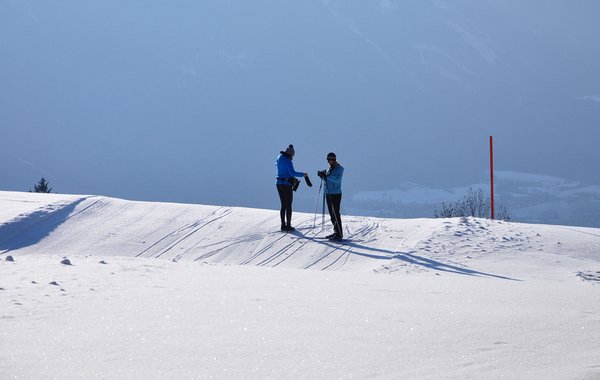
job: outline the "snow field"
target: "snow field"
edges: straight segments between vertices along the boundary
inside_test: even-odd
[[[402,220],[344,217],[349,243],[335,244],[315,237],[330,232],[312,228],[314,215],[295,213],[297,234],[279,233],[277,211],[208,206],[131,202],[109,198],[9,193],[0,193],[0,301],[0,372],[3,378],[137,378],[141,379],[188,378],[324,378],[438,379],[473,378],[592,379],[600,377],[600,265],[599,261],[600,232],[596,229],[495,222],[477,219]]]

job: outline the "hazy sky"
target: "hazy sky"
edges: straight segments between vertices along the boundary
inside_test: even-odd
[[[207,0],[155,1],[0,0],[0,190],[28,190],[44,175],[58,192],[105,195],[134,199],[278,208],[274,176],[275,155],[292,142],[296,147],[295,169],[313,174],[326,166],[325,155],[334,150],[345,169],[344,193],[392,189],[406,180],[442,188],[473,183],[486,178],[488,136],[494,134],[498,169],[552,175],[593,184],[600,184],[600,42],[600,1],[461,1]],[[299,206],[306,209],[317,192],[303,187],[297,195]]]

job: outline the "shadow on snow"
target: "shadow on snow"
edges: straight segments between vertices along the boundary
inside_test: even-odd
[[[49,235],[62,224],[71,217],[73,212],[78,205],[87,198],[82,198],[56,210],[38,210],[24,216],[0,225],[0,254],[2,254],[37,244],[39,242]]]
[[[378,260],[389,260],[396,259],[410,264],[427,268],[433,270],[464,275],[473,276],[489,277],[513,281],[522,281],[517,279],[474,270],[454,265],[443,263],[439,261],[416,255],[414,251],[409,252],[395,251],[373,247],[351,241],[345,241],[338,243],[333,243],[325,240],[309,237],[298,231],[295,231],[294,235],[305,238],[317,243],[338,249],[342,246],[349,247],[348,253],[352,254]]]

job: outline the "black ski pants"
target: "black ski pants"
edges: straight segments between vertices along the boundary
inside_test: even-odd
[[[293,193],[292,187],[289,185],[276,185],[280,199],[281,204],[280,215],[282,225],[291,226],[292,211]]]
[[[333,223],[334,231],[340,238],[343,237],[342,222],[340,213],[342,194],[326,194],[326,200],[328,208],[332,223]]]

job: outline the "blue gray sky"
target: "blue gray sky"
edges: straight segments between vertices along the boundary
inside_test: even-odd
[[[393,189],[408,181],[438,188],[461,186],[486,181],[488,164],[488,136],[495,135],[496,165],[501,170],[550,175],[589,184],[599,184],[600,98],[600,3],[596,1],[436,0],[339,1],[335,0],[202,0],[89,1],[73,0],[0,0],[0,190],[28,190],[44,175],[58,192],[115,196],[130,199],[279,208],[273,179],[276,154],[292,142],[296,148],[295,169],[313,174],[326,166],[325,155],[333,150],[346,168],[344,193]],[[313,211],[316,190],[302,187],[297,194],[297,210]]]

